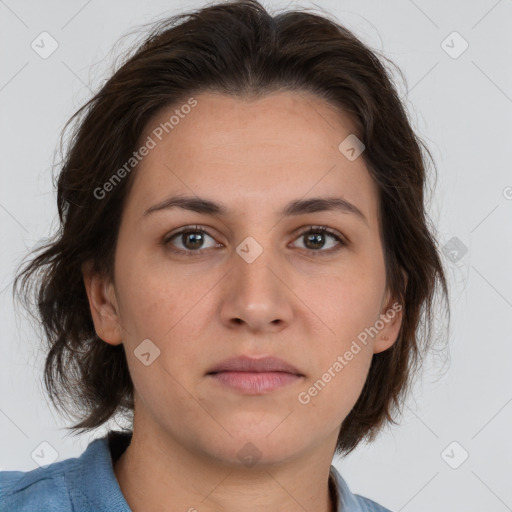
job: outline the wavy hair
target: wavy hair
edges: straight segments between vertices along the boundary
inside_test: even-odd
[[[150,119],[161,110],[201,92],[216,92],[240,98],[257,98],[276,91],[302,91],[316,94],[353,121],[356,135],[366,147],[362,157],[378,188],[379,224],[383,244],[387,285],[403,308],[402,325],[396,342],[388,349],[374,355],[362,393],[341,426],[335,452],[348,455],[362,440],[372,441],[387,421],[397,424],[393,416],[401,408],[418,370],[435,341],[432,334],[437,289],[448,298],[447,284],[432,224],[426,214],[427,162],[434,162],[427,148],[413,130],[387,65],[392,63],[372,50],[336,20],[302,9],[270,15],[257,0],[244,0],[220,3],[163,19],[152,25],[144,40],[130,51],[99,91],[69,119],[62,136],[74,122],[56,182],[59,229],[44,245],[30,254],[34,257],[16,270],[13,292],[29,310],[33,297],[38,325],[43,326],[46,349],[43,381],[54,405],[78,421],[68,428],[77,433],[93,430],[119,414],[133,415],[133,389],[123,345],[113,346],[102,341],[95,332],[83,279],[82,265],[90,261],[94,270],[113,278],[114,253],[124,203],[138,167],[99,201],[95,193],[133,154]]]

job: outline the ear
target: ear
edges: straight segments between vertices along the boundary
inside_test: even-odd
[[[105,276],[93,272],[90,262],[82,264],[82,272],[92,317],[96,332],[99,337],[107,343],[114,345],[122,344],[122,339],[118,306],[113,283]]]
[[[381,327],[374,339],[374,354],[387,350],[395,343],[398,337],[400,329],[402,325],[404,304],[396,299],[395,297],[391,297],[389,290],[386,290],[385,296],[383,300],[383,306],[380,313],[379,322],[375,327]],[[407,274],[402,270],[406,288],[408,279]]]

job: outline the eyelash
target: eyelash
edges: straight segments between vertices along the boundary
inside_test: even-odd
[[[332,230],[325,226],[311,226],[297,236],[297,239],[310,234],[327,234],[333,237],[338,243],[337,247],[326,250],[318,250],[304,249],[307,253],[312,254],[329,255],[340,250],[349,244],[336,231]],[[187,256],[200,256],[203,252],[214,248],[193,250],[183,249],[176,249],[170,248],[170,243],[174,238],[187,233],[202,233],[214,238],[214,237],[205,230],[197,226],[190,226],[182,229],[178,232],[164,238],[162,242],[164,246],[174,253]]]

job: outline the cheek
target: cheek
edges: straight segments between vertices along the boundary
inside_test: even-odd
[[[163,359],[162,355],[149,366],[144,366],[132,355],[127,362],[134,387],[135,398],[139,403],[136,407],[139,415],[152,417],[152,421],[159,424],[165,429],[170,428],[175,431],[187,432],[187,430],[192,430],[189,425],[202,425],[208,418],[204,410],[188,391],[191,387],[189,382],[185,380],[186,374],[177,375],[173,369],[166,368],[168,362]]]
[[[329,362],[318,375],[313,376],[303,387],[297,397],[302,412],[313,424],[317,424],[319,429],[336,429],[346,417],[357,401],[360,395],[367,377],[372,357],[372,353],[368,347],[364,347],[356,354],[351,352],[349,358],[345,356],[345,352],[334,352]]]
[[[308,304],[324,322],[330,333],[328,345],[332,348],[328,352],[343,350],[344,346],[348,345],[362,333],[379,319],[380,305],[382,298],[384,284],[380,275],[361,270],[355,269],[349,274],[348,272],[324,281],[323,285],[313,295],[309,292]]]
[[[164,273],[153,265],[134,265],[133,268],[125,268],[125,273],[120,275],[118,290],[121,299],[118,303],[125,333],[123,341],[129,362],[134,384],[140,379],[141,386],[147,381],[157,386],[166,381],[171,388],[175,385],[174,377],[187,387],[194,375],[189,369],[197,367],[197,362],[203,360],[204,353],[198,340],[204,338],[207,327],[205,308],[213,307],[210,302],[213,296],[204,294],[208,286],[189,286],[193,279],[182,272],[180,276],[168,271]],[[152,356],[157,353],[157,359],[147,369],[136,356],[142,343],[146,343]],[[151,343],[142,341],[150,339]]]
[[[183,319],[199,299],[203,290],[199,287],[190,287],[192,280],[184,271],[177,272],[175,268],[163,259],[157,262],[153,259],[146,257],[135,249],[131,253],[129,249],[124,249],[120,254],[117,269],[117,282],[119,311],[122,321],[134,343],[139,337],[160,340]],[[125,257],[129,254],[130,258]]]
[[[325,282],[325,286],[309,297],[317,302],[313,305],[308,302],[328,328],[323,328],[324,335],[314,341],[314,348],[310,347],[311,353],[311,366],[314,370],[303,387],[297,399],[306,409],[305,413],[310,415],[312,409],[324,419],[330,418],[329,422],[333,427],[343,420],[353,407],[363,388],[373,356],[373,339],[369,333],[378,318],[381,297],[381,291],[378,280],[366,274],[355,272],[351,275],[344,275]],[[316,421],[312,413],[310,421]]]

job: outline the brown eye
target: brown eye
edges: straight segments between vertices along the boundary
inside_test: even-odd
[[[208,232],[198,226],[184,228],[178,232],[166,237],[163,241],[163,245],[167,247],[173,252],[183,255],[200,255],[208,249],[215,247],[221,247]],[[313,226],[302,232],[296,240],[304,239],[302,248],[310,253],[321,254],[330,254],[339,250],[344,246],[348,245],[340,234],[324,226]],[[204,247],[209,237],[214,243]]]
[[[196,232],[185,232],[180,235],[181,237],[180,242],[188,249],[200,249],[204,242],[204,234]]]
[[[211,243],[210,247],[205,247],[205,243],[209,237],[213,241],[215,240],[204,230],[197,227],[188,227],[164,239],[163,244],[166,246],[171,246],[171,250],[174,252],[183,254],[200,253],[204,250],[217,246]],[[173,248],[177,246],[177,250]]]
[[[299,235],[298,239],[303,239],[305,248],[308,252],[325,253],[331,253],[337,251],[343,246],[347,245],[346,243],[337,233],[330,230],[325,226],[320,226],[316,227],[311,227]],[[335,241],[330,243],[327,242],[329,238]],[[325,249],[326,244],[329,246]]]

